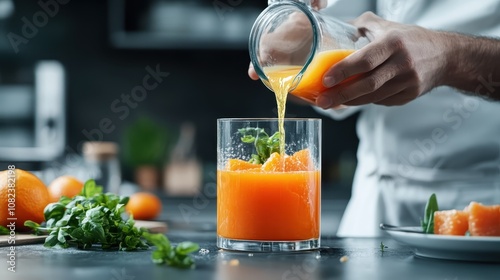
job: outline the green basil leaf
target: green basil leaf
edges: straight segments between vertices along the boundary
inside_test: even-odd
[[[65,205],[61,203],[57,202],[53,203],[49,203],[44,209],[44,215],[46,222],[50,219],[54,219],[58,220],[62,218],[64,216],[66,209]]]
[[[245,143],[254,143],[255,141],[255,137],[250,135],[246,135],[242,137],[241,136],[241,141]]]
[[[66,242],[66,236],[68,235],[64,230],[60,228],[58,231],[57,239],[60,245],[61,244],[65,244]]]
[[[171,244],[167,237],[163,234],[160,233],[154,234],[143,232],[142,235],[149,243],[157,247],[157,249],[168,253],[171,249]]]
[[[82,228],[76,228],[72,230],[70,234],[69,234],[71,238],[78,240],[85,240],[86,238],[85,233]]]
[[[97,186],[94,179],[93,181],[91,178],[91,180],[87,180],[84,184],[84,186],[81,192],[81,195],[87,198],[90,198],[98,194],[101,194],[102,192],[102,188],[101,186]]]
[[[187,255],[192,252],[199,250],[199,245],[195,243],[189,241],[185,241],[178,244],[175,249],[176,253],[182,255]]]
[[[24,222],[24,226],[28,227],[36,231],[39,227],[40,229],[40,224],[37,223],[30,220],[28,220]],[[0,226],[0,234],[5,234],[9,234],[10,232],[7,228]],[[6,230],[5,233],[3,233],[3,230]]]
[[[434,212],[439,210],[437,199],[436,195],[433,193],[430,197],[426,204],[425,208],[424,217],[423,221],[421,222],[423,231],[426,233],[433,233],[434,229]]]
[[[161,264],[165,263],[165,254],[161,251],[155,250],[157,251],[153,251],[151,257],[152,261],[157,264]]]
[[[280,136],[282,135],[278,132],[276,132],[268,139],[267,144],[269,147],[271,155],[274,152],[279,152]]]
[[[123,204],[124,205],[128,204],[130,198],[127,196],[122,196],[121,198],[120,196],[119,204]]]
[[[252,163],[256,164],[260,164],[264,163],[258,155],[254,154],[252,154],[250,159],[249,162]]]
[[[93,221],[91,221],[90,224],[91,228],[90,231],[92,232],[95,239],[103,243],[106,241],[106,240],[103,227],[102,225]]]
[[[0,235],[8,235],[10,234],[10,230],[5,227],[1,226],[0,227]],[[30,226],[26,224],[28,222],[29,222],[31,221],[27,221],[25,222],[25,226]],[[31,223],[35,224],[39,226],[39,225],[33,222]]]
[[[59,229],[56,230],[51,232],[46,238],[44,244],[45,247],[53,247],[57,245],[58,243],[58,235]]]

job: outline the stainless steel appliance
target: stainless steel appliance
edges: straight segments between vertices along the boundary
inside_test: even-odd
[[[32,68],[34,81],[30,84],[22,83],[14,83],[4,84],[0,82],[0,161],[7,162],[47,162],[55,159],[64,152],[66,134],[65,125],[65,71],[63,65],[57,61],[46,60],[36,62]]]

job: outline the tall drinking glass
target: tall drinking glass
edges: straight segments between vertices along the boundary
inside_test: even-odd
[[[320,247],[321,169],[321,119],[284,119],[281,127],[278,119],[248,119],[228,118],[217,120],[217,247],[224,249],[242,251],[296,251],[316,249]],[[284,146],[279,145],[284,142]]]

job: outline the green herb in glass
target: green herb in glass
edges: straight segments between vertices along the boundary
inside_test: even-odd
[[[277,132],[270,136],[266,133],[264,129],[260,128],[255,128],[249,127],[237,130],[242,135],[241,140],[242,142],[250,144],[254,144],[257,154],[252,154],[249,163],[262,164],[269,158],[272,153],[276,152],[280,152],[280,134],[281,133]]]

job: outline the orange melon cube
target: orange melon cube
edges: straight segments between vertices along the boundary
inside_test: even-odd
[[[465,211],[457,210],[444,210],[440,211],[434,211],[434,234],[449,235],[457,235],[464,236],[468,230],[469,224],[469,213]]]
[[[296,162],[300,163],[300,167],[301,167],[300,171],[310,171],[314,170],[314,165],[310,153],[309,149],[302,149],[302,150],[295,152],[292,156],[295,162]]]
[[[293,156],[285,156],[285,171],[306,171],[308,170],[306,166],[297,158]]]
[[[254,169],[260,169],[261,167],[261,165],[248,162],[243,160],[237,159],[229,159],[226,166],[226,170],[231,171],[236,171]]]
[[[314,171],[314,167],[309,150],[308,149],[304,149],[294,153],[293,155],[286,155],[282,156],[277,152],[272,153],[265,163],[261,167],[262,171],[271,172],[282,172],[305,171]]]
[[[468,223],[469,231],[471,236],[500,236],[500,205],[495,205],[487,206],[480,203],[475,202],[471,202],[466,208],[469,213],[469,218]]]
[[[274,151],[262,166],[261,168],[263,171],[272,172],[280,172],[284,171],[284,161],[280,154]]]

